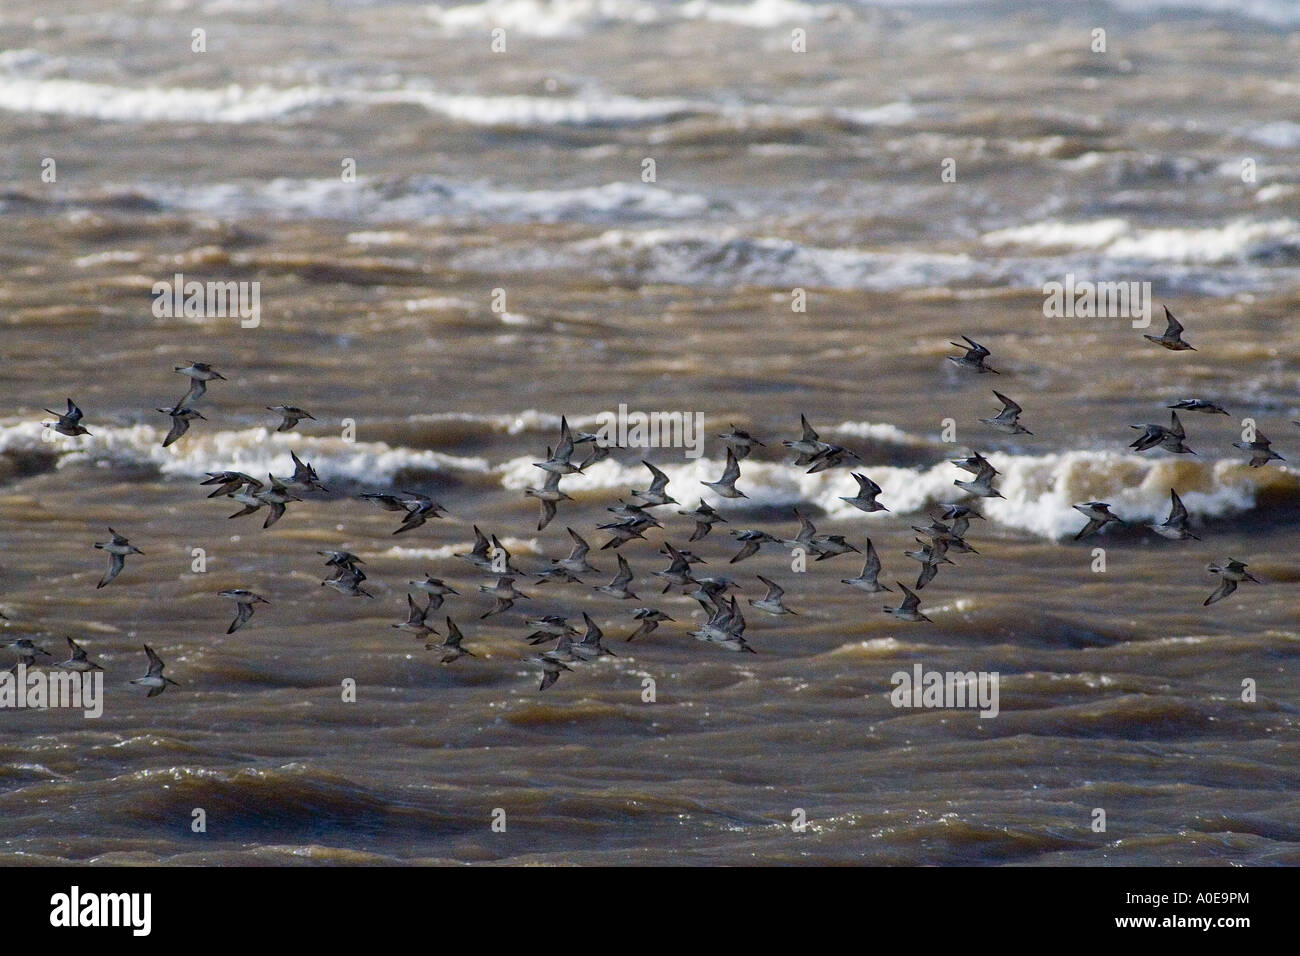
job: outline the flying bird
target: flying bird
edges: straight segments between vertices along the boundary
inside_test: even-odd
[[[301,420],[306,419],[316,421],[315,417],[303,409],[293,405],[283,405],[279,406],[268,406],[267,409],[278,413],[281,417],[281,421],[275,430],[279,432],[286,432],[295,428]]]
[[[965,346],[955,342],[949,343],[959,349],[964,349],[964,354],[960,356],[948,356],[948,360],[960,368],[982,374],[986,373],[1001,374],[984,362],[992,354],[989,350],[965,335],[960,336],[966,342]]]
[[[163,693],[167,685],[180,686],[177,682],[162,675],[165,665],[163,661],[146,643],[143,647],[148,659],[148,667],[146,675],[140,678],[131,680],[130,683],[148,688],[147,698],[151,698]]]
[[[222,590],[218,595],[237,601],[237,615],[228,628],[227,635],[241,628],[250,619],[254,612],[254,605],[259,603],[270,604],[263,597],[247,589],[240,588]]]
[[[1144,334],[1144,338],[1169,350],[1173,351],[1196,350],[1181,338],[1184,329],[1183,325],[1175,317],[1166,305],[1164,310],[1167,321],[1166,331],[1160,337],[1149,334]]]
[[[58,422],[50,423],[43,423],[43,427],[50,428],[57,432],[66,436],[73,437],[92,434],[80,423],[84,416],[82,411],[71,398],[67,398],[67,411],[63,414],[47,409],[43,409],[49,414],[56,416]]]
[[[130,554],[144,554],[141,550],[131,544],[127,538],[119,534],[109,527],[111,541],[93,544],[95,548],[106,551],[109,555],[109,567],[106,573],[97,585],[97,589],[104,587],[118,576],[124,567],[125,557]]]

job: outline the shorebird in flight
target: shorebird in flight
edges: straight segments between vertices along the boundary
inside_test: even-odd
[[[1211,573],[1219,575],[1221,579],[1219,587],[1203,602],[1203,606],[1207,606],[1216,602],[1233,593],[1241,581],[1250,581],[1256,583],[1264,583],[1252,575],[1246,570],[1248,566],[1239,560],[1230,558],[1223,566],[1212,564],[1206,569]]]
[[[1189,530],[1189,513],[1175,490],[1170,490],[1171,503],[1170,512],[1164,522],[1149,524],[1149,528],[1162,536],[1173,540],[1200,539]]]
[[[100,665],[89,660],[85,649],[68,636],[64,637],[69,647],[71,656],[66,660],[50,666],[56,669],[79,672],[86,672],[103,669]]]
[[[1197,454],[1184,444],[1186,435],[1182,424],[1175,411],[1171,411],[1171,422],[1169,427],[1151,423],[1129,426],[1144,433],[1128,446],[1140,452],[1158,447],[1175,454]]]
[[[738,429],[732,423],[726,433],[720,433],[717,437],[721,438],[731,452],[733,452],[737,460],[743,460],[749,455],[754,447],[766,447],[764,443],[756,439],[746,431]]]
[[[758,578],[767,588],[767,592],[761,600],[749,599],[749,604],[757,609],[776,616],[789,615],[797,615],[797,612],[792,611],[783,604],[782,598],[785,592],[778,584],[759,574]]]
[[[216,485],[216,489],[206,497],[213,498],[223,496],[233,496],[247,485],[254,490],[262,487],[262,483],[251,476],[237,471],[224,471],[213,473],[207,473],[208,479],[199,483],[203,486]]]
[[[592,588],[599,592],[607,594],[622,600],[638,599],[628,586],[634,578],[629,564],[622,555],[617,555],[619,571],[609,584]]]
[[[19,638],[13,641],[8,642],[4,645],[13,649],[18,657],[18,661],[9,669],[10,673],[17,674],[18,665],[30,668],[36,664],[37,656],[52,657],[53,655],[43,648],[38,646],[29,638]]]
[[[812,463],[814,459],[830,450],[833,446],[821,441],[817,433],[810,425],[805,415],[801,414],[802,437],[796,441],[782,441],[783,446],[795,451],[798,456],[794,464],[801,467]]]
[[[666,582],[662,592],[666,593],[674,586],[683,587],[696,582],[691,572],[691,565],[689,559],[669,543],[665,541],[665,547],[672,560],[670,566],[665,570],[651,572],[655,576],[663,578]]]
[[[658,628],[659,624],[665,621],[673,621],[674,619],[659,610],[646,607],[636,609],[633,616],[635,620],[641,621],[640,626],[625,638],[629,642],[640,637],[647,636]]]
[[[878,582],[878,576],[881,569],[881,562],[871,540],[867,538],[864,564],[859,577],[848,579],[841,579],[841,583],[854,587],[867,593],[875,593],[892,590]]]
[[[476,657],[477,656],[462,646],[463,634],[453,620],[446,616],[447,635],[441,644],[426,643],[426,650],[438,648],[444,652],[440,660],[441,665],[447,665],[464,656]]]
[[[169,447],[187,433],[191,422],[195,419],[207,420],[204,416],[192,407],[178,405],[170,409],[156,409],[161,413],[169,415],[171,419],[170,429],[162,443],[162,447]]]
[[[1001,402],[1003,407],[994,418],[981,418],[980,422],[1006,434],[1023,434],[1030,435],[1034,434],[1019,423],[1019,417],[1023,410],[1018,404],[994,389],[993,394]]]
[[[427,623],[427,616],[435,607],[434,603],[435,597],[431,594],[423,608],[416,604],[411,595],[407,593],[408,616],[405,621],[390,625],[390,627],[403,630],[412,633],[416,639],[423,640],[431,634],[437,634],[436,629]],[[437,600],[441,602],[440,596]]]
[[[334,576],[322,582],[320,586],[327,586],[347,596],[358,597],[364,596],[373,599],[374,595],[360,586],[365,579],[365,575],[358,570],[351,570],[341,567]]]
[[[557,502],[564,500],[573,500],[570,496],[559,490],[559,482],[562,476],[558,472],[548,471],[543,485],[540,489],[534,488],[525,488],[524,495],[538,499],[540,506],[540,513],[537,530],[541,531],[553,520],[557,512]]]
[[[1219,414],[1226,415],[1230,414],[1220,405],[1211,401],[1200,399],[1183,399],[1166,406],[1171,409],[1200,412],[1207,414]]]
[[[281,416],[281,421],[274,431],[281,432],[286,432],[295,428],[302,419],[316,421],[315,417],[300,407],[290,405],[272,406],[266,408],[277,413]]]
[[[719,480],[713,482],[701,481],[702,484],[708,487],[724,498],[745,498],[749,496],[735,488],[735,483],[741,474],[737,458],[732,450],[728,448],[725,468]]]
[[[960,356],[948,356],[948,360],[960,368],[982,374],[986,373],[1001,374],[986,364],[985,360],[992,354],[989,350],[965,335],[961,335],[966,344],[965,346],[954,342],[950,344],[959,349],[964,349],[964,354]]]
[[[599,460],[596,456],[601,449],[599,443],[594,446],[595,450],[589,460],[580,465],[573,465],[571,461],[574,451],[575,443],[565,417],[562,416],[561,427],[561,439],[552,455],[548,447],[548,458],[542,462],[535,462],[534,466],[550,472],[562,475],[580,473],[590,461]],[[608,453],[607,448],[601,457],[606,457]]]
[[[654,507],[679,503],[674,499],[666,494],[666,487],[669,480],[666,474],[650,462],[643,460],[642,464],[651,472],[652,481],[648,489],[644,491],[633,490],[630,495],[638,504],[644,507]]]
[[[109,566],[106,573],[97,585],[97,589],[104,587],[118,576],[124,567],[125,557],[130,554],[144,554],[141,550],[131,544],[127,538],[119,534],[109,527],[111,541],[93,544],[95,548],[106,551],[109,555]]]
[[[742,542],[742,548],[728,563],[737,563],[757,553],[763,543],[781,543],[780,539],[778,539],[764,531],[752,529],[732,530],[730,534],[738,541]]]
[[[1002,494],[991,486],[992,478],[999,473],[978,452],[970,459],[958,460],[953,462],[964,469],[971,471],[975,476],[973,480],[967,481],[955,479],[953,484],[964,489],[969,493],[977,497],[996,498],[1004,498]],[[974,467],[968,463],[974,462]]]
[[[146,675],[140,678],[131,680],[130,683],[148,688],[147,698],[151,698],[163,693],[167,685],[180,686],[177,682],[162,675],[165,665],[163,661],[146,643],[143,647],[148,659],[148,667]]]
[[[933,623],[930,619],[919,611],[919,597],[900,582],[896,582],[897,586],[901,589],[905,596],[904,600],[896,607],[884,607],[883,611],[892,615],[899,620],[910,622],[919,622],[924,621]]]
[[[446,596],[460,594],[454,588],[448,585],[443,581],[426,573],[424,580],[407,582],[409,586],[428,595],[428,610],[435,610],[441,607],[444,602]]]
[[[56,416],[58,422],[50,423],[43,423],[44,427],[53,429],[54,431],[69,437],[92,434],[80,424],[84,414],[71,398],[67,398],[67,411],[63,414],[47,409],[43,409],[49,414]]]
[[[677,514],[692,518],[695,523],[695,528],[688,541],[693,542],[701,539],[708,535],[712,528],[713,524],[718,522],[727,523],[726,519],[722,518],[718,512],[701,499],[698,507],[693,511],[679,511]]]
[[[1253,441],[1243,441],[1233,442],[1233,447],[1252,453],[1249,462],[1250,467],[1260,467],[1273,460],[1284,461],[1283,457],[1271,450],[1271,442],[1263,434],[1256,429]]]
[[[572,643],[570,649],[575,656],[584,661],[594,660],[602,656],[617,656],[603,645],[603,632],[595,623],[585,611],[582,615],[587,628],[582,641]]]
[[[877,502],[876,497],[882,493],[881,487],[864,474],[853,473],[852,476],[858,484],[858,493],[855,497],[838,496],[843,501],[864,512],[871,513],[890,510],[883,505]]]
[[[480,616],[480,620],[508,610],[513,607],[514,601],[518,599],[531,600],[531,597],[514,588],[515,577],[507,575],[499,577],[494,586],[482,585],[478,586],[479,591],[495,598],[496,602],[494,607]]]
[[[1098,501],[1091,501],[1073,505],[1073,509],[1084,515],[1088,520],[1084,527],[1074,536],[1074,540],[1078,540],[1096,533],[1110,523],[1126,524],[1123,520],[1111,512],[1109,503]]]
[[[216,379],[225,380],[225,376],[213,369],[210,364],[195,362],[187,366],[175,366],[174,371],[187,376],[190,380],[189,390],[176,406],[188,405],[202,397],[206,390],[206,382]]]
[[[228,628],[226,633],[230,634],[242,627],[252,616],[254,612],[254,605],[259,603],[270,604],[263,597],[247,589],[241,588],[221,590],[218,595],[237,602],[237,615]]]
[[[1169,350],[1175,351],[1196,350],[1191,346],[1182,339],[1183,327],[1166,305],[1164,310],[1167,321],[1166,331],[1160,336],[1144,334],[1144,338]]]

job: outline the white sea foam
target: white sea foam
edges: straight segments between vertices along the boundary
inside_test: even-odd
[[[652,3],[645,0],[482,0],[482,2],[447,6],[433,5],[427,8],[428,17],[448,34],[484,33],[498,27],[526,35],[547,38],[581,35],[593,27],[620,24],[645,25],[682,20],[709,21],[759,29],[787,23],[806,23],[849,15],[847,9],[838,5],[801,3],[796,0],[748,0],[744,2],[716,2],[712,0],[689,0],[683,3]]]
[[[287,87],[230,85],[213,88],[169,86],[129,86],[52,76],[62,68],[57,61],[36,57],[14,57],[0,67],[0,109],[17,112],[84,117],[113,122],[227,124],[274,122],[327,107],[354,106],[414,105],[456,122],[474,126],[531,128],[552,126],[603,127],[659,123],[695,115],[714,115],[742,126],[782,120],[797,123],[833,119],[865,126],[897,125],[915,118],[918,110],[908,103],[894,102],[866,108],[802,107],[756,103],[715,102],[674,97],[640,97],[589,89],[577,95],[540,96],[523,94],[447,92],[413,82],[389,88],[331,85],[307,82]]]
[[[771,286],[790,285],[878,290],[939,286],[994,278],[997,268],[966,255],[903,251],[886,253],[855,249],[815,247],[784,239],[747,237],[730,230],[685,229],[609,230],[592,239],[575,242],[565,252],[579,261],[590,262],[593,255],[606,257],[614,266],[634,266],[639,274],[653,281],[711,284],[721,282]]]
[[[348,442],[341,439],[279,433],[260,427],[234,431],[206,431],[203,421],[195,424],[183,440],[168,448],[160,447],[168,428],[147,425],[91,427],[91,435],[73,439],[45,440],[40,421],[0,425],[0,453],[46,451],[58,455],[58,467],[101,461],[138,466],[151,465],[170,477],[199,478],[209,472],[236,470],[259,478],[269,473],[284,476],[292,473],[291,449],[314,466],[324,482],[341,479],[359,482],[383,482],[405,470],[487,473],[490,464],[482,458],[454,456],[434,451],[393,447],[381,442]]]
[[[1287,120],[1282,120],[1264,124],[1247,131],[1246,136],[1253,141],[1277,149],[1292,149],[1300,147],[1300,123]]]
[[[590,221],[599,223],[698,218],[710,209],[710,201],[701,195],[638,182],[617,182],[571,189],[524,189],[479,182],[454,182],[419,177],[399,183],[344,183],[337,179],[306,180],[276,179],[265,183],[159,184],[145,189],[148,196],[166,206],[224,216],[253,213],[289,217],[331,217],[360,214],[372,222],[432,221],[465,216],[484,216],[497,221]],[[359,245],[387,245],[410,240],[410,235],[399,231],[362,231],[349,234],[349,241]]]
[[[1281,242],[1294,242],[1300,227],[1293,218],[1258,221],[1239,219],[1214,227],[1160,228],[1134,227],[1125,219],[1107,219],[1072,223],[1052,221],[1002,229],[983,234],[982,242],[995,247],[1012,245],[1039,248],[1097,250],[1105,259],[1196,264],[1212,264],[1236,262],[1251,258]]]
[[[204,432],[201,422],[180,442],[166,450],[159,446],[166,429],[147,425],[94,427],[92,437],[44,441],[39,421],[0,424],[0,454],[46,450],[58,456],[58,467],[98,461],[157,467],[164,475],[189,479],[229,468],[258,476],[291,473],[290,448],[312,463],[326,483],[339,479],[380,486],[404,471],[450,472],[497,476],[501,486],[514,492],[537,486],[541,477],[532,454],[499,462],[379,443],[277,433],[265,428]],[[1071,506],[1083,500],[1106,499],[1124,519],[1136,522],[1162,520],[1168,513],[1170,488],[1175,486],[1194,518],[1218,517],[1251,510],[1261,486],[1300,493],[1300,477],[1283,467],[1251,470],[1238,459],[1198,462],[1104,450],[1078,450],[1037,455],[988,454],[1001,475],[994,483],[1006,498],[978,502],[989,521],[1046,538],[1063,538],[1076,532],[1085,521]],[[811,504],[834,519],[861,522],[866,527],[964,497],[953,479],[970,477],[946,460],[919,469],[866,463],[858,468],[883,487],[879,501],[891,510],[868,515],[840,500],[855,495],[858,487],[847,468],[811,475],[787,462],[745,460],[737,487],[749,496],[745,502],[724,501],[699,482],[717,480],[725,463],[711,457],[675,463],[668,449],[653,458],[670,478],[668,492],[687,510],[702,499],[725,509],[748,505],[780,507]],[[565,480],[565,490],[577,498],[614,497],[647,485],[649,478],[644,466],[608,458]],[[486,416],[421,416],[426,419],[467,420],[507,434],[558,428],[558,417],[532,410],[514,415]],[[912,445],[932,444],[887,425],[845,422],[829,431]],[[595,422],[589,417],[570,420],[577,429]]]
[[[1300,479],[1289,473],[1249,474],[1236,459],[1194,464],[1108,451],[1072,451],[1039,456],[989,455],[989,459],[1002,474],[994,483],[1006,498],[978,502],[989,521],[1046,538],[1059,539],[1076,533],[1086,521],[1071,505],[1101,497],[1110,502],[1118,514],[1131,521],[1163,520],[1167,515],[1175,468],[1195,468],[1195,480],[1189,483],[1181,471],[1180,494],[1192,515],[1216,517],[1251,510],[1260,479],[1285,482],[1300,492]],[[947,461],[920,469],[867,465],[859,468],[883,488],[879,499],[891,512],[863,513],[839,499],[856,495],[857,486],[847,469],[811,475],[788,464],[746,460],[737,487],[750,497],[744,504],[772,506],[814,505],[833,519],[860,521],[866,526],[924,510],[936,504],[961,500],[965,493],[952,482],[971,477]],[[703,458],[683,464],[655,460],[671,481],[667,491],[687,510],[702,499],[724,509],[736,507],[737,502],[722,500],[699,482],[718,479],[724,463],[720,460]],[[648,485],[648,471],[639,464],[625,465],[608,458],[567,481],[571,495],[622,493]],[[504,487],[517,490],[537,485],[537,473],[530,458],[518,458],[497,466]]]
[[[133,88],[58,78],[36,79],[0,76],[0,109],[18,112],[86,117],[106,121],[130,122],[241,123],[261,122],[277,119],[304,110],[337,104],[340,97],[320,87],[302,86],[280,89],[263,86],[248,88],[236,85],[215,89],[156,87]]]

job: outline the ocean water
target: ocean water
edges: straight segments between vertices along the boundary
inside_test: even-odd
[[[104,714],[0,708],[0,861],[7,863],[434,863],[1297,864],[1300,708],[1295,543],[1300,517],[1300,158],[1300,8],[1286,0],[1074,3],[572,0],[8,2],[0,20],[0,600],[6,641],[28,637],[61,659],[69,635],[105,667]],[[619,407],[701,416],[704,448],[625,448],[563,481],[559,517],[537,530],[536,467],[567,422],[588,431]],[[962,498],[952,460],[977,449],[1001,472],[962,553],[919,593],[928,624],[883,615],[919,567],[904,555],[934,506]],[[736,581],[752,656],[690,638],[707,616],[677,587],[662,595],[663,541],[684,548],[701,497],[727,518],[691,549]],[[878,549],[891,595],[850,590],[860,554],[798,564],[778,545],[736,565],[730,529],[796,535],[796,507],[826,532]],[[640,601],[592,591],[615,574],[604,510],[649,481],[643,458],[663,469],[678,505],[654,510],[664,526],[623,547]],[[303,495],[271,529],[197,483],[219,470],[288,476],[296,452],[330,490]],[[577,665],[543,692],[524,617],[589,614],[617,656]],[[997,673],[1000,711],[894,706],[892,676],[924,670]],[[453,617],[473,654],[448,665],[402,631],[408,580],[443,576],[460,591],[430,618]],[[1151,328],[1127,315],[1048,317],[1045,285],[1080,281],[1150,283]],[[790,463],[802,413],[827,440],[855,450],[890,511],[866,515],[841,501],[857,488],[847,468],[810,475]],[[155,283],[185,280],[258,283],[259,315],[156,315]],[[458,560],[479,527],[512,551],[528,600],[485,620],[487,576]],[[1230,415],[1181,414],[1194,457],[1130,450],[1135,430],[1186,397],[1220,401]],[[161,448],[185,380],[171,369],[195,360],[218,368],[188,435]],[[433,495],[449,514],[395,537],[399,517],[356,496],[401,489]],[[708,491],[726,463],[718,433],[735,423],[766,443],[741,464],[738,501]],[[586,585],[535,584],[534,572],[569,550],[568,526],[593,543]],[[359,554],[373,600],[327,590],[321,549]],[[1261,580],[1206,608],[1211,564],[1239,557]],[[1076,543],[1078,501],[1105,499],[1129,524]],[[1183,498],[1199,540],[1167,541],[1143,527],[1167,515],[1171,487]],[[967,374],[945,361],[963,333],[991,348],[996,376]],[[999,410],[992,388],[1017,400],[1031,435],[1004,436],[979,423]],[[1286,460],[1255,469],[1235,447],[1249,418]],[[102,590],[108,525],[143,550]],[[55,440],[41,424],[72,396],[91,435]],[[271,601],[232,635],[230,587],[249,587]],[[143,697],[144,643],[158,650],[177,686]],[[794,616],[765,616],[759,574],[781,583]],[[1168,305],[1197,351],[1157,349]],[[629,644],[639,606],[658,607],[676,620]],[[268,405],[301,405],[315,417],[282,434]]]

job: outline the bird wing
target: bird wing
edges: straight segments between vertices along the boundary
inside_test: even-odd
[[[1203,602],[1203,606],[1207,606],[1220,600],[1234,592],[1237,587],[1237,583],[1229,578],[1223,578],[1218,588]]]
[[[1167,320],[1167,328],[1164,336],[1171,338],[1177,338],[1184,330],[1183,325],[1178,321],[1166,305],[1164,308]]]
[[[801,413],[801,424],[803,432],[802,442],[818,442],[819,438],[818,434],[810,425],[807,420],[805,415]]]
[[[1024,410],[1017,403],[995,390],[994,389],[993,393],[1004,407],[997,417],[1001,419],[1002,417],[1013,418],[1019,415]]]
[[[618,563],[619,571],[610,584],[617,588],[625,587],[632,580],[633,576],[630,566],[627,561],[622,555],[618,555]]]
[[[96,587],[101,588],[105,586],[115,578],[122,570],[124,566],[124,556],[119,554],[110,553],[109,558],[109,566],[108,570]]]

